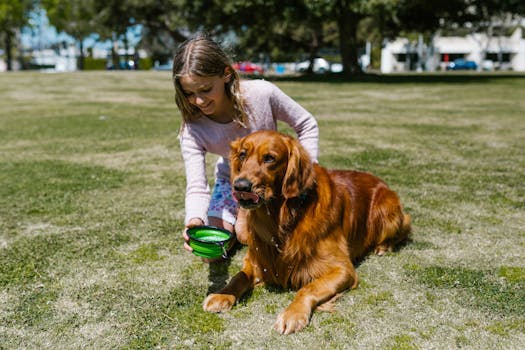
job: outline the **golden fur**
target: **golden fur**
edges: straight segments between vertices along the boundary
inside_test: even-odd
[[[260,282],[298,290],[294,300],[278,317],[274,327],[280,333],[287,334],[300,330],[307,325],[314,308],[330,301],[345,289],[357,287],[358,279],[353,263],[371,251],[381,254],[393,250],[397,244],[407,239],[410,232],[410,217],[404,213],[397,195],[380,179],[369,173],[346,170],[328,170],[312,162],[304,149],[296,139],[273,131],[259,131],[232,143],[231,161],[234,196],[239,200],[240,208],[236,230],[239,236],[244,237],[248,246],[248,252],[244,259],[242,270],[234,276],[226,287],[206,298],[203,305],[205,311],[220,312],[229,310],[240,297]]]

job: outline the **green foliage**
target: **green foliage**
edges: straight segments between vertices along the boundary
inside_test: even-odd
[[[100,32],[102,28],[99,21],[100,13],[97,13],[93,0],[42,0],[41,5],[46,11],[51,24],[55,26],[59,32],[62,31],[66,32],[77,40],[82,40],[92,33],[104,34]]]
[[[149,70],[153,68],[153,65],[152,58],[148,57],[149,58],[141,58],[139,61],[139,65],[138,65],[140,70]]]
[[[177,44],[188,38],[188,33],[204,30],[219,38],[230,40],[232,31],[238,39],[237,60],[262,60],[292,60],[319,55],[321,49],[326,48],[339,51],[345,73],[359,73],[358,54],[367,40],[373,43],[373,63],[377,68],[378,52],[384,38],[394,38],[400,33],[411,35],[417,32],[429,36],[440,28],[457,26],[466,23],[475,23],[482,27],[492,20],[494,15],[502,17],[508,14],[523,14],[523,5],[513,0],[504,1],[474,2],[459,0],[443,2],[382,0],[366,1],[361,0],[343,1],[262,1],[256,0],[226,1],[147,0],[43,0],[38,4],[46,10],[51,23],[60,31],[64,31],[80,42],[92,33],[98,33],[100,40],[126,40],[125,32],[129,27],[139,24],[145,28],[141,45],[149,50],[152,58],[170,57]],[[20,1],[4,0],[0,7],[0,28],[10,33],[27,23],[28,13],[35,3],[28,0]],[[143,62],[141,69],[149,69],[152,65]],[[98,66],[91,62],[86,67],[93,69]],[[113,52],[115,66],[117,59]]]
[[[3,48],[3,56],[4,54],[7,67],[7,70],[12,70],[13,66],[14,49],[16,48],[16,33],[28,24],[30,11],[35,7],[35,2],[31,0],[0,0],[0,48]]]
[[[84,70],[105,70],[107,61],[106,59],[97,59],[89,57],[84,58]]]
[[[6,34],[11,31],[15,29],[20,28],[28,22],[29,17],[29,13],[33,5],[33,1],[29,0],[2,0],[0,3],[0,31]]]

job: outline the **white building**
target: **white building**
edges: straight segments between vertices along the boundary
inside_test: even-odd
[[[66,48],[62,48],[57,50],[46,49],[32,52],[32,56],[31,63],[36,66],[44,67],[43,70],[53,71],[58,72],[68,72],[77,70],[77,60],[75,47],[72,45],[70,45]]]
[[[70,72],[78,70],[77,63],[79,55],[79,50],[73,43],[66,47],[62,47],[58,49],[52,49],[32,50],[31,55],[30,66],[41,71],[52,72]],[[136,65],[133,59],[137,54],[139,58],[146,58],[147,54],[145,50],[141,50],[135,51],[134,47],[127,50],[120,48],[117,52],[119,56],[121,65],[132,68]],[[111,60],[111,52],[107,48],[95,48],[92,51],[92,58]],[[7,65],[5,61],[0,58],[0,72],[7,72]],[[20,70],[21,66],[17,59],[12,61],[14,70]],[[85,49],[85,57],[88,57],[87,49]]]
[[[479,33],[470,34],[464,37],[447,37],[436,35],[429,46],[423,44],[421,39],[416,45],[405,38],[399,38],[392,42],[388,42],[381,51],[381,73],[401,72],[415,70],[424,70],[429,71],[444,70],[447,64],[455,59],[460,58],[476,62],[480,69],[493,69],[519,71],[525,71],[525,41],[522,28],[518,27],[511,36],[489,36]]]

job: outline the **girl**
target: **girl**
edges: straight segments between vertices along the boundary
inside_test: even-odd
[[[258,130],[269,129],[276,130],[278,120],[284,121],[294,129],[300,141],[309,153],[313,160],[317,162],[318,150],[318,126],[313,116],[273,84],[262,80],[240,81],[239,75],[232,67],[232,62],[218,44],[205,35],[200,35],[183,43],[179,48],[173,60],[173,75],[176,102],[183,119],[179,136],[182,155],[184,160],[187,184],[185,202],[185,228],[207,224],[227,229],[237,235],[237,240],[244,244],[246,239],[235,232],[237,205],[231,193],[229,159],[230,142]],[[206,174],[205,156],[208,151],[220,156],[216,164],[214,188],[211,197]],[[183,234],[185,250],[190,251],[186,229]]]

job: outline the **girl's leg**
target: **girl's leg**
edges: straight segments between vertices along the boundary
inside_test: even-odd
[[[232,189],[229,180],[220,178],[216,178],[208,211],[208,223],[213,226],[221,227],[235,234],[235,225],[237,217],[238,206],[232,195]]]

